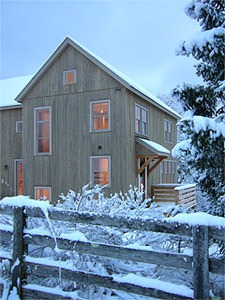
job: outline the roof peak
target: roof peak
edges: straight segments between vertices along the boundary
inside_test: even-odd
[[[156,97],[147,90],[128,77],[120,71],[95,54],[79,42],[68,36],[66,37],[47,60],[44,64],[35,75],[32,79],[25,87],[16,98],[15,100],[21,103],[24,97],[30,90],[34,85],[39,78],[64,50],[68,45],[72,46],[75,49],[91,60],[111,76],[118,81],[128,89],[143,98],[147,101],[151,103],[155,106],[164,111],[165,111],[177,119],[181,116],[175,111]]]

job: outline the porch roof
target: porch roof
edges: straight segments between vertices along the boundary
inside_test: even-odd
[[[161,145],[147,139],[140,138],[136,138],[136,155],[139,156],[151,156],[153,155],[167,157],[170,155],[170,151]]]

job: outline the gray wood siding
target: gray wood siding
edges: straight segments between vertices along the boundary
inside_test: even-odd
[[[6,196],[10,196],[14,195],[14,159],[22,159],[22,133],[16,133],[16,121],[22,121],[22,108],[14,108],[12,109],[0,109],[0,130],[1,134],[0,141],[0,158],[1,163],[0,176],[1,181],[0,184],[0,199]]]
[[[60,193],[66,194],[70,188],[77,191],[90,181],[90,156],[102,156],[109,155],[111,159],[111,172],[112,182],[111,187],[106,189],[107,194],[118,192],[127,192],[130,184],[136,185],[135,134],[134,126],[135,118],[135,102],[149,109],[149,138],[161,144],[170,149],[171,145],[164,144],[164,118],[172,120],[175,129],[175,120],[146,101],[129,91],[91,61],[69,46],[52,64],[28,94],[23,101],[24,140],[23,147],[24,179],[24,193],[34,198],[34,186],[52,186],[52,201],[56,201]],[[34,107],[52,106],[52,155],[34,155]],[[111,127],[109,132],[90,132],[90,102],[97,100],[110,100]],[[77,69],[77,83],[73,85],[63,86],[63,70]],[[159,183],[159,175],[156,170],[153,177],[155,181]]]

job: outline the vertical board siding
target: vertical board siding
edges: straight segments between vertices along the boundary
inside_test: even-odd
[[[16,108],[14,109],[0,109],[0,130],[1,134],[0,141],[0,159],[1,163],[0,176],[0,199],[6,196],[11,196],[15,194],[14,187],[14,159],[22,159],[22,133],[16,133],[16,121],[22,121],[22,108]]]
[[[82,186],[90,181],[90,156],[107,155],[111,156],[111,171],[112,183],[110,188],[106,189],[107,194],[121,191],[126,192],[130,184],[136,185],[135,137],[134,126],[135,117],[134,104],[137,103],[147,108],[149,112],[149,138],[170,149],[164,142],[164,116],[171,120],[166,113],[162,112],[151,104],[129,91],[90,60],[69,45],[57,58],[45,72],[40,79],[30,91],[23,100],[24,141],[23,146],[24,172],[24,194],[34,196],[34,186],[52,186],[52,200],[56,202],[60,193],[66,194],[69,189],[80,190]],[[51,106],[52,116],[52,155],[34,155],[34,107]],[[110,100],[111,122],[110,132],[90,132],[90,102],[98,100]],[[63,71],[76,69],[77,77],[77,83],[70,85],[63,86]],[[159,172],[157,168],[152,174],[154,183],[159,183]],[[172,119],[174,126],[176,121]]]

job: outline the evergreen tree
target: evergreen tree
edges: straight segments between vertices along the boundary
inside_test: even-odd
[[[198,85],[185,84],[181,87],[175,88],[172,95],[177,96],[187,112],[184,118],[180,121],[179,128],[182,140],[174,147],[173,154],[182,162],[181,167],[186,161],[186,167],[185,174],[195,174],[195,180],[208,204],[203,208],[208,212],[215,215],[224,216],[225,194],[224,180],[225,174],[224,148],[225,128],[225,86],[224,73],[225,45],[224,41],[225,31],[225,2],[222,0],[194,0],[186,7],[185,12],[188,16],[198,21],[201,29],[197,36],[190,41],[186,41],[181,44],[177,52],[178,55],[192,56],[197,60],[196,69],[196,75],[202,78],[204,84]]]

